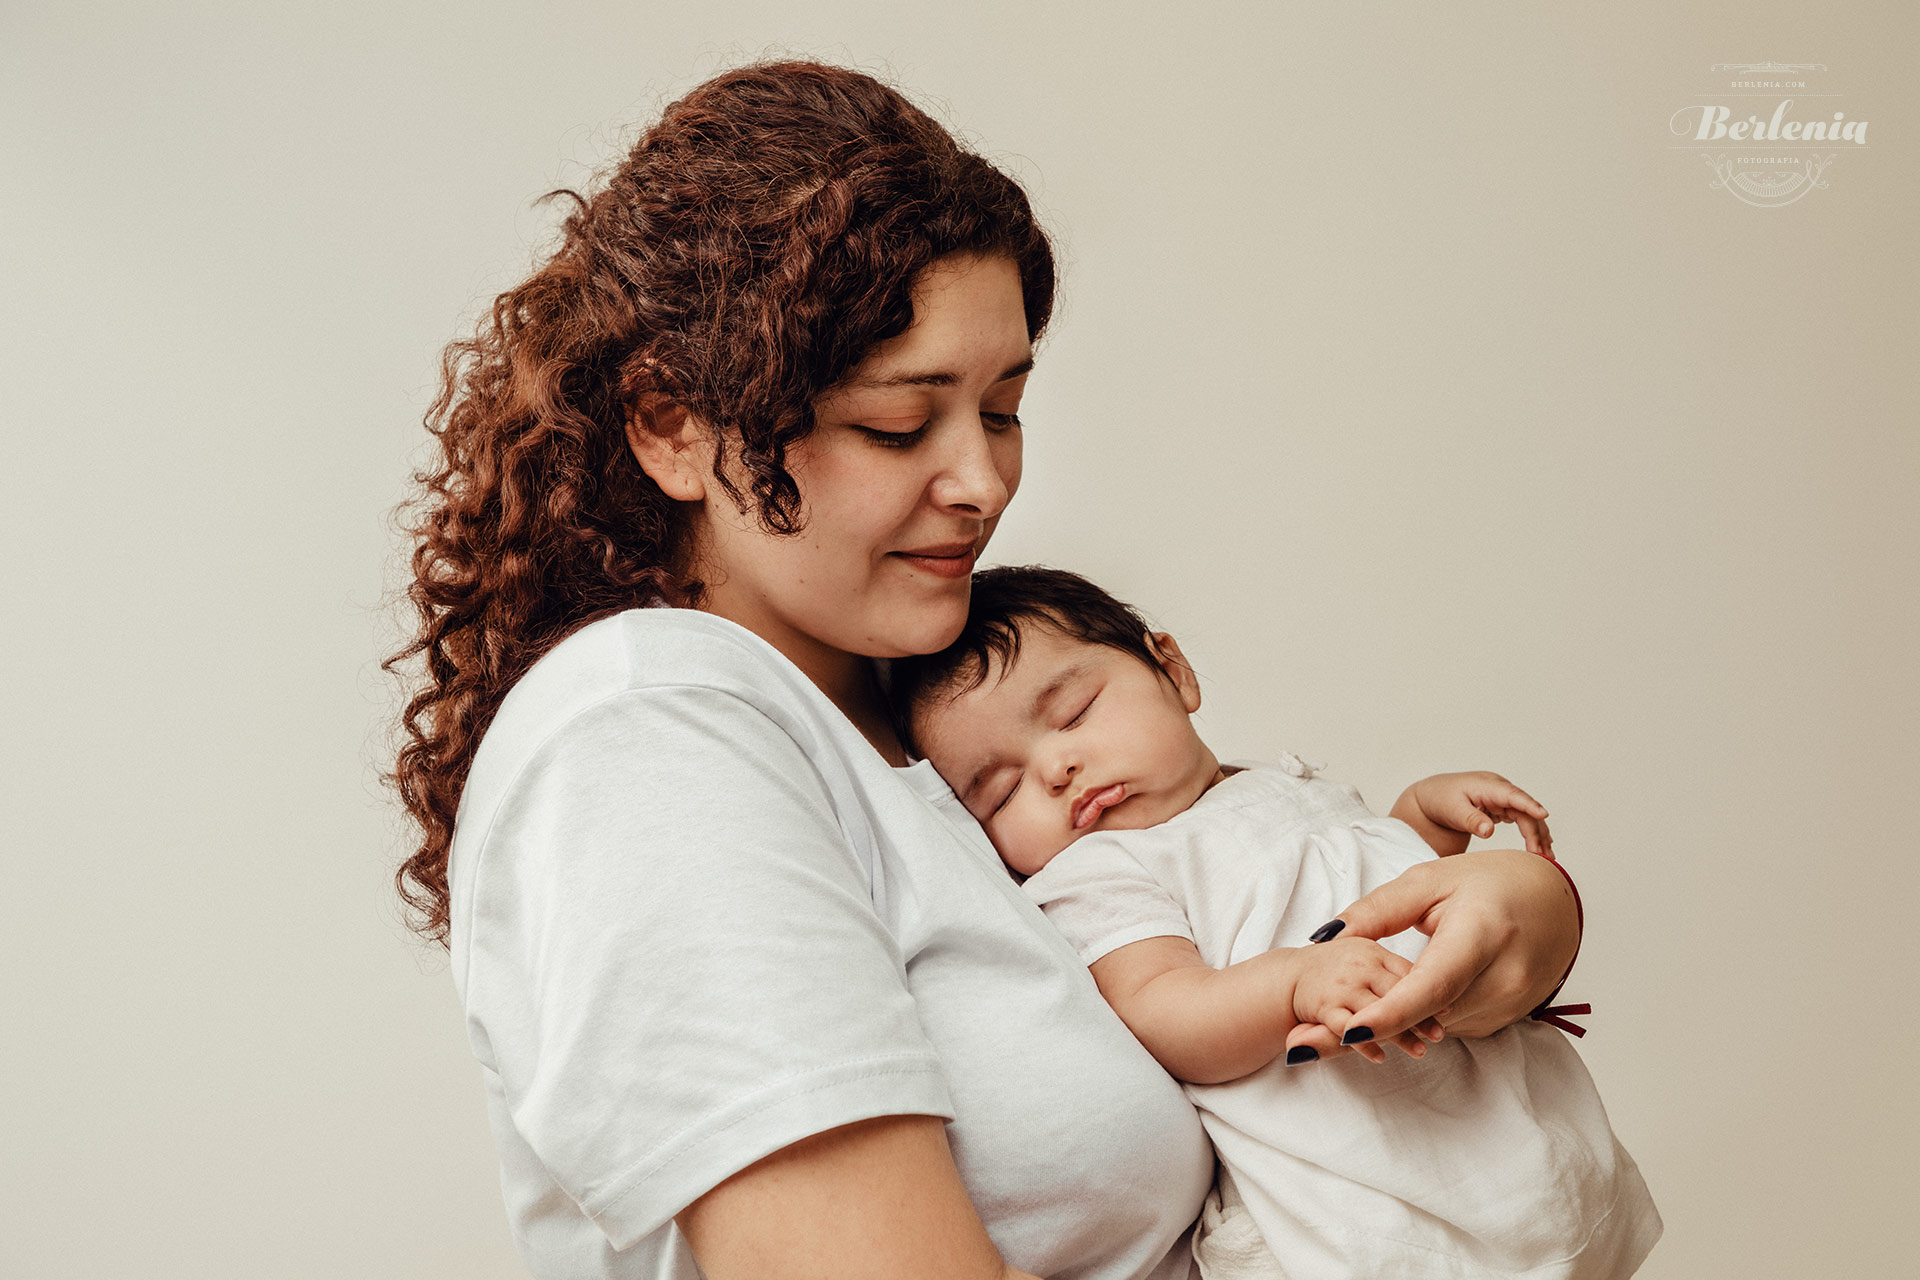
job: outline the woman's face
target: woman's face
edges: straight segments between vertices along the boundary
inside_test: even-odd
[[[972,568],[1020,480],[1022,440],[1017,413],[1032,360],[1019,274],[1008,258],[957,256],[933,263],[914,284],[914,322],[905,333],[878,346],[815,404],[816,429],[788,453],[787,465],[802,498],[803,530],[787,538],[768,533],[711,485],[701,507],[695,541],[709,593],[702,607],[748,627],[774,645],[831,693],[848,676],[850,656],[890,657],[935,651],[955,639],[966,619]]]

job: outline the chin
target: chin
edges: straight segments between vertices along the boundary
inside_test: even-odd
[[[873,656],[893,658],[934,653],[948,646],[958,638],[966,623],[968,599],[963,595],[949,607],[942,607],[930,603],[919,611],[911,625],[890,628],[886,637],[887,649]]]

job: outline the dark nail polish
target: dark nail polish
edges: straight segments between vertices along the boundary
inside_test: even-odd
[[[1287,1051],[1286,1058],[1287,1065],[1295,1065],[1316,1060],[1321,1056],[1314,1047],[1301,1045],[1293,1047]]]
[[[1345,1045],[1352,1045],[1366,1042],[1373,1039],[1374,1034],[1371,1028],[1363,1026],[1356,1026],[1348,1029],[1343,1036],[1341,1043]]]
[[[1346,926],[1346,922],[1341,919],[1334,919],[1314,930],[1309,936],[1309,941],[1315,944],[1322,943],[1336,937]]]

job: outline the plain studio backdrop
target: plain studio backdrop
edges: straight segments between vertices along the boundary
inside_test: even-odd
[[[1906,3],[1553,5],[648,3],[353,3],[9,4],[0,15],[5,569],[5,874],[0,886],[0,1276],[505,1278],[521,1274],[504,1223],[479,1083],[443,959],[405,933],[389,884],[408,837],[382,785],[401,547],[389,521],[422,450],[439,349],[533,262],[556,216],[535,199],[619,156],[658,107],[715,71],[772,52],[853,63],[889,77],[1025,181],[1061,248],[1065,294],[1026,403],[1027,481],[989,557],[1081,569],[1174,631],[1205,678],[1204,732],[1225,756],[1306,755],[1385,806],[1408,780],[1443,768],[1498,768],[1545,800],[1591,919],[1570,997],[1595,1004],[1583,1053],[1668,1222],[1646,1277],[1894,1275],[1916,1254],[1913,912],[1917,613],[1915,17]],[[1802,200],[1768,209],[1735,199],[1668,120],[1732,85],[1717,63],[1817,64],[1794,117],[1834,110],[1871,124]]]

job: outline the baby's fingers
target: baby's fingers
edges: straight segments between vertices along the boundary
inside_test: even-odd
[[[1429,1019],[1416,1027],[1411,1028],[1381,1043],[1393,1045],[1415,1059],[1425,1056],[1430,1042],[1436,1042],[1445,1035],[1436,1020]],[[1412,964],[1397,954],[1386,952],[1380,957],[1382,972],[1368,984],[1373,995],[1384,997],[1412,968]],[[1384,1061],[1384,1051],[1381,1057],[1373,1060]]]
[[[1418,1059],[1424,1056],[1428,1050],[1428,1041],[1419,1036],[1411,1029],[1393,1038],[1391,1043],[1411,1057]]]
[[[1524,838],[1527,851],[1545,857],[1552,858],[1552,837],[1545,820],[1524,814],[1516,814],[1512,819]]]
[[[1455,790],[1439,799],[1429,816],[1450,829],[1483,838],[1490,837],[1495,829],[1495,817],[1480,806],[1468,790]]]
[[[1490,809],[1499,808],[1513,811],[1514,821],[1521,814],[1544,820],[1549,814],[1545,807],[1524,790],[1497,774],[1484,773],[1475,775],[1475,782],[1467,788],[1467,794],[1473,802]]]

